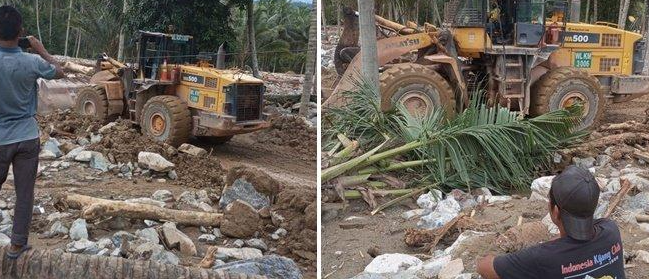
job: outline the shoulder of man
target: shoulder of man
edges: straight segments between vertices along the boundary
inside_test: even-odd
[[[48,62],[40,56],[36,54],[24,53],[32,66],[35,73],[37,77],[47,79],[53,79],[56,74],[56,67]]]
[[[502,255],[499,256],[494,259],[494,269],[500,278],[542,278],[538,276],[543,276],[542,272],[545,268],[543,265],[544,259],[551,258],[553,255],[554,247],[563,245],[562,239],[557,239],[532,246],[515,252]]]

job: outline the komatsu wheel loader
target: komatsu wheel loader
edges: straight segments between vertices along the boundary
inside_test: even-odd
[[[223,60],[214,62],[215,56],[210,53],[196,54],[192,36],[138,31],[135,38],[137,52],[136,63],[129,66],[104,55],[97,60],[97,73],[90,79],[93,85],[79,90],[75,106],[77,111],[85,115],[91,115],[104,121],[109,121],[120,117],[131,120],[140,125],[142,132],[159,141],[176,146],[188,141],[191,136],[209,140],[214,143],[225,143],[235,135],[252,132],[269,127],[268,116],[263,113],[263,98],[265,89],[263,81],[239,71],[222,69]]]
[[[639,33],[622,30],[612,23],[598,22],[592,24],[567,21],[568,2],[564,0],[452,0],[446,2],[442,27],[426,23],[423,27],[409,21],[404,25],[376,16],[381,99],[381,107],[386,110],[401,102],[411,113],[427,114],[436,109],[444,109],[450,117],[467,105],[471,94],[485,94],[487,102],[492,105],[498,104],[520,112],[521,116],[538,115],[580,103],[583,107],[583,118],[580,128],[594,127],[603,114],[607,102],[623,102],[649,93],[649,76],[642,75],[646,57],[646,39]],[[358,42],[358,14],[347,7],[344,11],[344,29],[334,57],[335,66],[340,76],[332,95],[325,102],[325,107],[342,105],[346,100],[341,93],[352,89],[359,79],[361,65]]]

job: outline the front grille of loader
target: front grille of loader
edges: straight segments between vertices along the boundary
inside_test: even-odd
[[[261,113],[261,109],[263,89],[263,85],[238,85],[235,104],[236,104],[236,115],[237,121],[247,121],[256,120],[260,119]]]

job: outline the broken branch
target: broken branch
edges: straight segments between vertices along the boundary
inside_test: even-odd
[[[603,218],[607,218],[613,213],[615,209],[622,200],[633,186],[631,184],[628,179],[621,179],[621,188],[613,198],[609,204],[608,208],[603,216]]]

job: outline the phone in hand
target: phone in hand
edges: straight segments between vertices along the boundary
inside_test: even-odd
[[[18,42],[18,46],[23,49],[27,49],[31,47],[31,44],[28,38],[26,37],[20,37]]]

